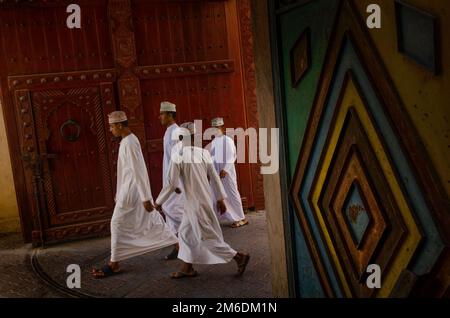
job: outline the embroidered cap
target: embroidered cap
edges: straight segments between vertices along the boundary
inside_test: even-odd
[[[176,112],[176,105],[172,103],[165,101],[166,102],[161,102],[160,108],[160,112]]]
[[[113,112],[108,115],[109,123],[110,124],[114,124],[124,122],[128,120],[125,112],[121,111],[117,111]]]

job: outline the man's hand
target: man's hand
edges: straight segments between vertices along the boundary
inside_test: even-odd
[[[219,211],[221,215],[225,214],[227,210],[226,206],[223,200],[218,200],[217,202],[217,206]]]
[[[178,188],[176,188],[175,191],[176,194],[180,194],[183,192]]]
[[[155,204],[155,209],[159,212],[161,216],[165,219],[165,214],[163,213],[162,206],[157,204]]]
[[[154,209],[154,207],[152,203],[150,202],[152,201],[145,201],[147,202],[143,202],[144,207],[147,212],[152,212]]]
[[[222,179],[226,177],[228,174],[226,171],[222,170],[221,169],[219,176],[220,174],[220,178],[222,178]]]

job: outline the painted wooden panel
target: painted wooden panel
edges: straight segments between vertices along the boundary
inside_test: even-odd
[[[282,88],[284,99],[284,107],[286,111],[287,141],[289,158],[288,163],[291,176],[293,175],[302,141],[299,137],[303,135],[306,128],[308,116],[312,106],[316,89],[319,79],[322,65],[325,57],[326,49],[336,11],[337,2],[324,0],[316,1],[299,1],[305,4],[282,12],[278,16],[280,43],[280,62],[282,71],[281,76],[285,84]],[[298,269],[297,273],[299,282],[298,291],[301,297],[324,297],[324,292],[311,255],[315,253],[305,241],[310,239],[303,234],[302,223],[297,223],[297,218],[293,217],[296,222],[294,226],[295,246],[295,255],[297,259]],[[310,52],[311,62],[310,67],[296,87],[291,86],[292,77],[291,52],[298,40],[309,28],[310,32]],[[295,5],[297,1],[293,1],[286,7],[280,3],[284,10],[291,4]]]
[[[292,200],[325,295],[329,297],[385,297],[411,294],[418,277],[437,283],[431,272],[444,273],[448,235],[445,224],[449,223],[448,212],[448,201],[434,173],[421,143],[415,136],[415,128],[402,112],[403,107],[395,88],[388,79],[389,74],[379,58],[367,32],[363,21],[351,0],[340,2],[339,11],[329,43],[312,109],[304,136],[299,137],[289,133],[289,119],[287,137],[290,146],[299,141],[302,146],[298,160],[290,161],[296,165],[291,192]],[[370,262],[380,265],[383,277],[381,289],[369,290],[365,283],[365,270]],[[298,103],[300,99],[289,99],[286,93],[285,98],[286,119],[294,116],[295,111],[288,103]],[[449,281],[441,277],[441,291],[448,288]],[[285,82],[284,88],[288,90],[289,85]]]
[[[347,83],[344,87],[344,92],[349,95],[343,97],[342,105],[354,105],[354,112],[347,113],[348,106],[339,106],[340,114],[337,118],[335,129],[330,140],[331,149],[327,149],[324,157],[325,167],[320,173],[319,182],[314,185],[314,191],[312,200],[316,213],[322,213],[317,204],[320,189],[325,192],[342,191],[339,184],[334,183],[324,185],[322,176],[328,174],[332,179],[340,178],[340,168],[328,165],[332,151],[336,151],[335,157],[354,149],[361,155],[360,165],[366,168],[357,176],[361,178],[363,173],[371,184],[370,191],[375,193],[381,207],[381,213],[385,214],[386,220],[389,230],[385,232],[383,237],[376,231],[368,239],[378,246],[378,252],[363,250],[361,256],[372,261],[381,266],[385,278],[383,288],[393,288],[389,283],[389,275],[386,270],[395,266],[390,261],[394,255],[401,254],[408,250],[415,250],[421,238],[408,206],[402,197],[398,197],[401,192],[397,184],[390,191],[389,184],[390,180],[385,180],[381,165],[386,165],[387,161],[379,155],[384,153],[379,141],[373,149],[370,145],[369,138],[365,136],[365,131],[376,132],[375,128],[371,126],[364,128],[360,122],[358,114],[363,104],[354,98],[358,96],[352,83],[350,83],[354,92],[345,92]],[[323,206],[325,210],[330,209],[329,214],[343,213],[333,203],[331,196]],[[339,128],[352,132],[344,134],[341,141],[337,142]],[[401,256],[402,261],[408,261],[412,254]],[[359,275],[360,288],[365,288],[365,280],[361,280]],[[360,268],[360,276],[370,263],[366,263],[364,267]],[[368,115],[364,115],[364,121],[367,125]],[[376,213],[376,208],[372,208],[371,213]],[[379,161],[373,160],[378,156],[374,153],[378,154]],[[392,175],[392,171],[388,171],[387,175]],[[375,226],[382,226],[379,221]],[[346,113],[348,114],[345,120]]]
[[[296,88],[286,85],[283,88],[283,93],[285,97],[285,106],[288,113],[287,120],[288,145],[290,168],[291,174],[293,174],[302,142],[301,138],[295,138],[303,135],[306,128],[308,116],[311,110],[321,71],[326,51],[328,41],[336,12],[338,1],[320,0],[315,1],[303,1],[307,3],[303,6],[296,7],[289,11],[282,13],[279,18],[280,46],[282,62],[282,76],[285,83],[290,83],[292,78],[290,52],[299,38],[308,28],[310,29],[311,45],[310,50],[311,62],[310,69]]]
[[[395,9],[395,1],[391,0],[378,1],[383,13],[383,20],[382,31],[375,29],[368,31],[380,56],[389,72],[392,80],[403,102],[405,114],[410,117],[418,133],[417,137],[424,143],[424,149],[429,155],[433,166],[440,179],[446,193],[450,197],[450,161],[446,159],[450,157],[450,108],[448,104],[450,96],[450,72],[445,71],[450,69],[450,41],[446,40],[445,30],[450,30],[450,2],[445,0],[430,1],[424,0],[408,0],[402,2],[435,17],[439,28],[436,36],[437,52],[440,56],[441,72],[436,76],[411,59],[399,52],[397,42],[398,36]],[[354,1],[360,16],[365,16],[367,6],[374,2],[370,0]]]
[[[396,1],[395,5],[397,26],[398,42],[398,50],[435,74],[439,72],[440,54],[438,53],[439,29],[436,17],[424,11],[420,10],[401,1]]]

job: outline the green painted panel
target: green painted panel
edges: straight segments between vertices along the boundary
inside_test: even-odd
[[[284,80],[284,95],[287,122],[289,163],[292,178],[296,166],[299,153],[308,119],[312,106],[324,60],[329,39],[338,4],[337,0],[316,0],[280,15],[279,18],[279,27],[281,55]],[[296,88],[292,88],[291,77],[290,52],[300,36],[309,27],[311,31],[311,63],[310,68]]]
[[[321,72],[339,1],[335,0],[315,0],[278,15],[277,19],[278,25],[277,30],[280,53],[281,89],[287,129],[286,143],[288,154],[288,164],[291,175],[289,177],[293,177],[308,120],[314,100]],[[293,210],[290,210],[291,220],[295,220],[294,233],[295,247],[294,251],[297,267],[297,284],[298,296],[305,298],[318,298],[325,297],[305,241],[303,233]],[[299,38],[309,27],[310,34],[310,53],[311,61],[308,71],[294,89],[291,79],[291,61],[290,57],[291,51]]]

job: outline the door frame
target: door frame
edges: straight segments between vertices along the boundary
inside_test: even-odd
[[[276,0],[268,0],[268,13],[270,32],[271,53],[272,65],[272,76],[274,85],[275,113],[277,126],[280,132],[279,144],[280,180],[282,199],[284,231],[286,250],[286,261],[287,265],[289,297],[301,297],[299,289],[299,279],[297,271],[298,266],[297,259],[294,253],[296,246],[294,226],[295,217],[292,213],[293,209],[290,198],[291,173],[288,163],[287,132],[287,121],[284,106],[284,98],[282,82],[283,75],[279,62],[281,49],[278,41],[279,35],[279,21],[278,17],[280,13],[286,13],[286,9],[280,10],[276,8]],[[310,1],[311,0],[307,0],[294,4],[287,8],[289,11]]]

